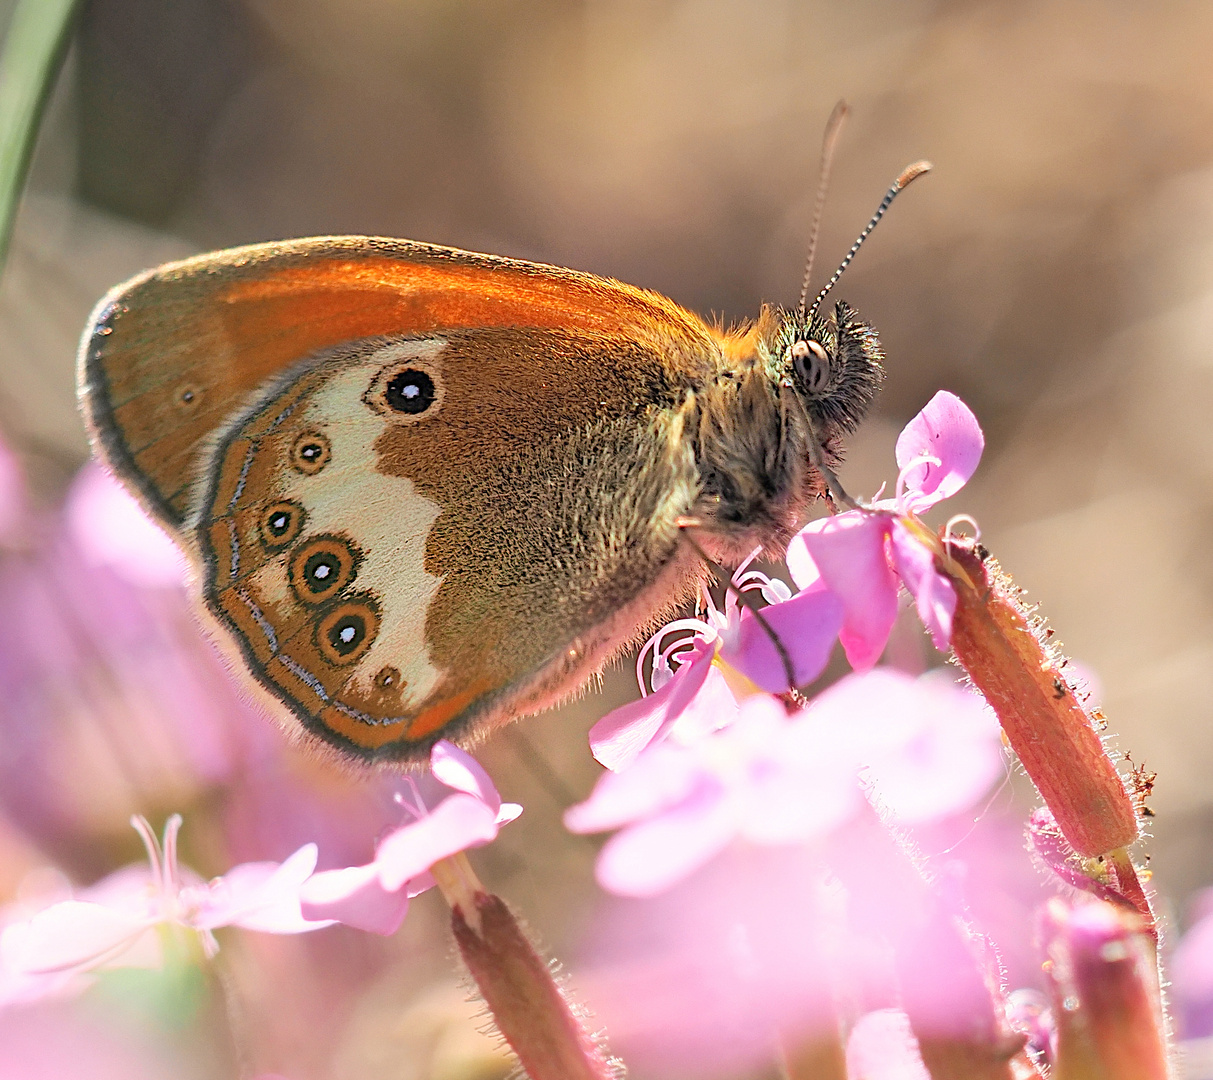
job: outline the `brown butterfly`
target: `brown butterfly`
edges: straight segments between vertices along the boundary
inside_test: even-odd
[[[254,245],[167,264],[119,286],[99,304],[82,344],[79,375],[82,402],[96,450],[195,560],[202,600],[259,684],[283,702],[305,733],[355,759],[420,761],[439,737],[465,741],[511,718],[542,709],[576,692],[613,656],[694,594],[707,572],[702,555],[733,565],[757,546],[777,557],[827,483],[843,437],[858,422],[879,386],[882,357],[876,333],[842,302],[829,318],[818,310],[837,273],[810,308],[764,311],[755,324],[724,332],[658,294],[585,273],[391,238],[325,237]],[[922,168],[913,166],[895,183],[846,263],[896,194]]]

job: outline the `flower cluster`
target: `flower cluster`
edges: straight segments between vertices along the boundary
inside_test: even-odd
[[[164,939],[157,929],[190,930],[207,958],[219,951],[213,931],[228,926],[278,934],[296,934],[320,929],[337,922],[382,934],[392,934],[403,920],[410,898],[436,885],[429,869],[446,857],[492,841],[501,825],[517,818],[523,808],[503,802],[487,774],[471,756],[442,740],[432,750],[431,776],[435,793],[427,800],[413,777],[405,778],[396,799],[408,820],[379,840],[375,860],[368,865],[314,873],[319,853],[314,842],[303,846],[283,862],[243,863],[207,883],[178,862],[178,835],[183,821],[179,814],[167,819],[162,844],[142,816],[131,819],[145,846],[148,865],[127,866],[69,899],[58,901],[26,918],[10,918],[0,936],[0,1000],[27,1000],[60,991],[67,976],[81,976],[102,968],[159,963]]]
[[[982,577],[947,525],[936,533],[920,517],[962,488],[979,465],[984,439],[973,414],[952,394],[940,393],[905,427],[895,449],[899,472],[893,496],[812,522],[793,539],[786,554],[789,583],[743,562],[718,598],[705,589],[696,617],[676,620],[653,635],[636,660],[641,698],[608,714],[590,730],[590,749],[605,769],[588,797],[565,811],[564,824],[575,834],[609,833],[594,866],[607,899],[585,944],[583,987],[618,1048],[656,1075],[726,1076],[782,1054],[794,1076],[797,1061],[843,1060],[851,1076],[1035,1075],[1045,1066],[1137,1056],[1147,1077],[1165,1068],[1152,917],[1131,861],[1121,848],[1093,862],[1088,836],[1019,754],[1048,805],[1032,815],[1032,854],[1071,902],[1051,901],[1040,921],[1048,978],[1008,993],[1005,958],[975,928],[975,912],[998,911],[997,889],[947,855],[983,824],[982,800],[1009,771],[1005,740],[1019,738],[997,706],[940,668],[916,675],[879,664],[905,592],[937,648],[957,651]],[[463,853],[491,842],[522,808],[502,799],[482,765],[449,743],[438,742],[425,775],[379,778],[377,790],[390,794],[390,824],[381,827],[369,861],[300,801],[288,858],[240,863],[209,883],[183,865],[177,853],[181,816],[169,816],[161,841],[142,817],[133,818],[148,857],[79,891],[0,909],[0,1009],[76,994],[107,971],[215,958],[223,927],[296,936],[339,924],[382,935],[395,933],[415,896],[437,885],[450,904],[455,941],[502,1033],[535,1078],[614,1076],[614,1065],[585,1028],[506,907],[479,883]],[[174,552],[102,474],[89,472],[73,492],[74,559],[176,597],[182,570]],[[1213,919],[1204,915],[1176,952],[1174,997],[1186,1032],[1213,1034]],[[24,504],[0,454],[0,535],[16,536]],[[839,644],[852,671],[817,690]],[[239,771],[249,752],[228,749],[209,775]],[[128,605],[140,626],[165,614]],[[1021,846],[1019,837],[987,857],[994,863]],[[1036,681],[1057,678],[1033,660]],[[257,805],[248,803],[242,821],[258,822]]]

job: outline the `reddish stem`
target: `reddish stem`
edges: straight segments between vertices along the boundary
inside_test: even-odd
[[[996,713],[1011,746],[1073,848],[1080,854],[1092,858],[1127,846],[1137,840],[1138,826],[1134,804],[1104,747],[1095,725],[1102,717],[1089,712],[1064,677],[1061,660],[1038,639],[1032,618],[1019,601],[1018,591],[991,558],[986,560],[964,547],[951,542],[936,566],[952,580],[957,596],[952,645],[956,657]]]
[[[1143,932],[1139,917],[1121,907],[1097,901],[1068,910],[1057,900],[1051,904],[1046,917],[1050,962],[1047,968],[1052,982],[1058,1026],[1058,1050],[1054,1073],[1057,1080],[1167,1080],[1168,1070],[1152,938]]]
[[[500,1031],[518,1057],[530,1080],[617,1080],[622,1071],[581,1025],[552,975],[547,963],[538,955],[504,902],[495,896],[481,892],[475,895],[473,919],[466,919],[460,904],[452,907],[452,929],[460,951]]]

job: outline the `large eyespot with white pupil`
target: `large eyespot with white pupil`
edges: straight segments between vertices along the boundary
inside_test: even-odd
[[[397,423],[415,423],[433,417],[440,409],[444,394],[443,380],[436,364],[419,356],[401,358],[379,371],[363,397],[366,404],[379,414]]]
[[[327,437],[317,431],[306,431],[297,436],[292,446],[290,457],[292,466],[298,471],[306,475],[313,475],[320,472],[327,464],[331,457],[331,446]]]
[[[397,373],[385,384],[385,399],[387,404],[393,411],[409,415],[417,415],[432,407],[436,397],[436,389],[433,381],[429,374],[423,370],[407,368]]]
[[[263,546],[270,552],[284,551],[299,535],[307,518],[304,509],[299,503],[289,500],[273,503],[263,511],[259,523],[259,532]]]
[[[320,604],[338,595],[356,577],[359,558],[354,546],[344,537],[332,535],[321,535],[308,538],[291,554],[288,573],[291,587],[300,600],[308,604]]]
[[[791,351],[794,368],[804,390],[810,394],[821,394],[829,383],[831,372],[831,365],[829,356],[819,342],[811,339],[805,340],[801,339],[793,344]]]
[[[378,606],[370,595],[354,597],[336,604],[323,615],[316,625],[315,642],[320,654],[333,665],[342,666],[356,662],[370,647],[376,636],[381,622]]]

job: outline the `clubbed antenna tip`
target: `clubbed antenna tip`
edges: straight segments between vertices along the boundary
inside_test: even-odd
[[[838,268],[822,290],[817,295],[807,314],[807,319],[811,321],[825,296],[830,292],[867,238],[876,226],[896,196],[915,179],[931,169],[931,164],[926,161],[918,161],[904,169],[891,186],[868,224],[861,233]]]

